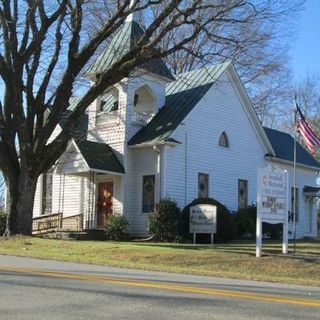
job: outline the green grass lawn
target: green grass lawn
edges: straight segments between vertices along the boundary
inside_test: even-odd
[[[264,242],[263,257],[255,258],[255,243],[243,242],[227,244],[204,245],[155,243],[122,242],[84,241],[71,241],[53,240],[30,237],[17,237],[9,240],[0,239],[0,254],[42,258],[73,262],[77,262],[149,270],[234,278],[241,279],[260,280],[276,282],[320,286],[320,242],[298,242],[295,255],[292,251],[292,244],[289,245],[290,255],[281,255],[281,243]]]

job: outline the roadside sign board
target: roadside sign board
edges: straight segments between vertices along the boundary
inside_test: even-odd
[[[265,222],[273,223],[277,223],[284,222],[286,218],[286,199],[287,195],[286,193],[287,189],[286,180],[287,172],[277,168],[267,167],[260,170],[260,174],[258,174],[260,179],[258,187],[260,194],[258,198],[259,203],[260,211],[261,216]]]
[[[272,166],[266,166],[268,167],[258,169],[257,194],[257,241],[256,256],[261,256],[262,230],[262,222],[266,222],[272,224],[283,223],[283,253],[287,253],[288,237],[288,208],[289,202],[288,171]]]
[[[211,242],[213,242],[213,234],[217,232],[217,207],[213,205],[205,204],[200,204],[195,206],[190,207],[189,230],[189,232],[194,234],[194,243],[195,241],[195,235],[198,233],[211,233]]]

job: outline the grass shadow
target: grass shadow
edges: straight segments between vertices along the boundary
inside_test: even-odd
[[[194,251],[195,249],[196,251],[203,250],[211,250],[215,248],[215,245],[197,244],[184,244],[164,243],[156,243],[152,242],[154,243],[133,243],[137,246],[148,247],[158,247],[168,249],[190,250]]]

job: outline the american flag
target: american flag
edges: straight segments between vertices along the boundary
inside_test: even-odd
[[[311,128],[307,122],[298,105],[296,105],[297,112],[296,116],[297,116],[296,122],[297,128],[301,134],[307,146],[312,152],[314,155],[315,153],[315,147],[320,147],[320,139],[317,135]]]

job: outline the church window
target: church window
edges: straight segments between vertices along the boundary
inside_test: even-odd
[[[208,198],[209,196],[209,175],[204,173],[198,173],[198,198]]]
[[[142,209],[143,213],[150,213],[154,211],[155,205],[155,175],[145,175],[147,176],[143,176],[143,190]]]
[[[248,205],[248,182],[247,180],[239,179],[238,182],[238,209],[246,209]]]
[[[155,110],[155,99],[154,95],[152,91],[149,87],[148,85],[143,85],[135,91],[133,99],[134,111],[134,112],[143,113],[154,114]]]
[[[219,146],[227,148],[231,147],[230,146],[229,139],[227,134],[224,130],[224,132],[222,132],[219,138]]]
[[[109,90],[104,94],[102,95],[100,103],[99,111],[102,112],[108,112],[117,111],[119,107],[119,93],[117,89],[115,88],[113,88]]]
[[[51,168],[48,172],[43,174],[42,179],[42,204],[41,202],[42,207],[41,214],[52,214],[52,198],[53,192],[52,188],[53,180],[53,171]]]
[[[135,94],[134,97],[134,105],[135,107],[138,103],[139,99],[139,95],[137,94]]]

